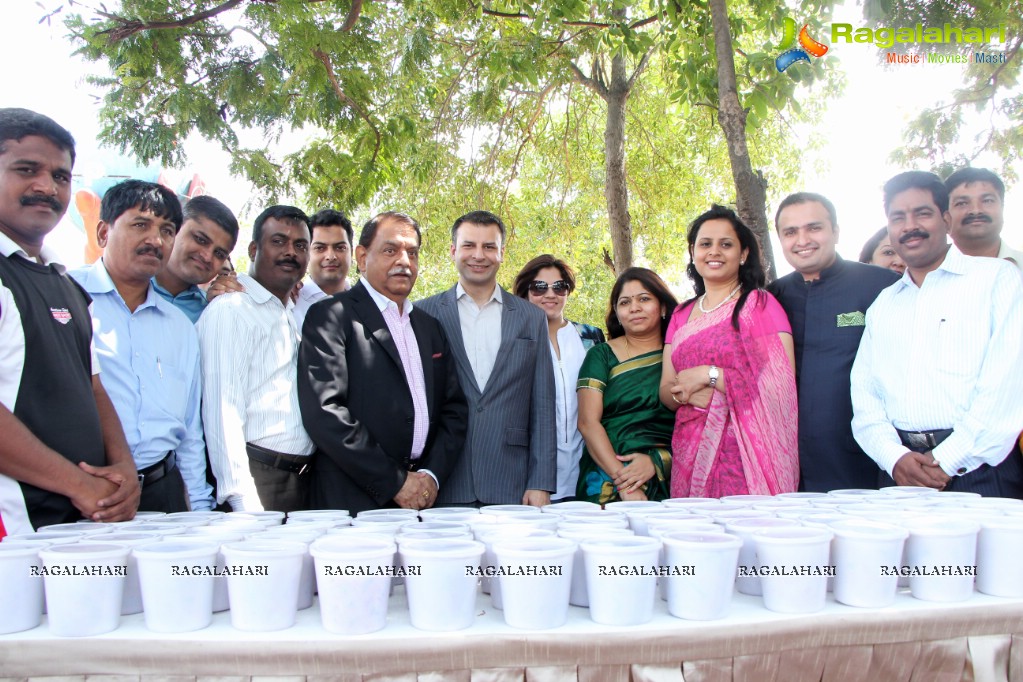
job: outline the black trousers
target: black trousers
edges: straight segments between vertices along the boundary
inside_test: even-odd
[[[289,471],[256,461],[249,457],[249,468],[264,510],[290,512],[308,509],[310,475],[308,467],[303,471]],[[273,453],[292,462],[309,461],[310,457],[302,457]],[[246,448],[268,453],[273,452],[247,443]]]
[[[188,511],[189,507],[187,492],[181,473],[177,466],[174,466],[160,478],[152,483],[143,482],[139,511],[156,511],[170,513]]]

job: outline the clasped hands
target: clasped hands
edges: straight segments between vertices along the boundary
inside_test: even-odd
[[[130,460],[123,463],[99,467],[93,466],[83,462],[79,463],[79,468],[88,475],[83,480],[83,486],[79,494],[70,497],[72,502],[85,518],[95,521],[114,522],[130,520],[134,518],[140,501],[141,489],[134,464]]]
[[[436,500],[438,489],[434,480],[429,474],[422,472],[409,472],[403,485],[393,499],[398,506],[402,508],[418,510],[432,507]]]
[[[940,467],[939,461],[935,460],[931,451],[920,453],[909,451],[902,456],[895,464],[892,471],[893,477],[897,484],[903,486],[921,486],[933,488],[940,490],[945,488],[951,479]]]
[[[645,484],[654,476],[656,472],[650,457],[643,453],[633,453],[624,455],[615,455],[616,459],[624,464],[614,473],[610,474],[622,500],[647,500],[644,488]]]
[[[675,381],[670,390],[673,398],[678,405],[689,405],[699,408],[704,409],[709,405],[715,389],[708,385],[708,372],[706,366],[699,366],[682,370],[676,373]]]

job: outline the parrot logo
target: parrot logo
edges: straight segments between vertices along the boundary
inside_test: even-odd
[[[786,17],[784,21],[784,30],[780,48],[783,52],[776,59],[776,67],[779,72],[783,72],[790,66],[799,61],[811,62],[810,56],[821,57],[829,51],[828,46],[818,42],[811,37],[808,32],[808,25],[804,25],[798,34],[798,47],[797,45],[796,24],[792,18]]]

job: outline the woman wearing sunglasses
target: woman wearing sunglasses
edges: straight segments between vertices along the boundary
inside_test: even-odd
[[[602,331],[590,325],[569,321],[564,318],[564,309],[569,295],[575,288],[575,274],[564,261],[544,253],[529,261],[516,276],[513,289],[515,294],[541,308],[547,316],[550,347],[555,370],[557,431],[558,435],[557,474],[557,490],[552,496],[552,502],[574,499],[579,473],[579,461],[583,445],[582,438],[577,428],[577,399],[575,389],[579,370],[588,349],[605,341]]]
[[[658,274],[644,268],[629,268],[619,277],[612,290],[606,322],[610,341],[589,351],[580,369],[578,382],[579,428],[585,442],[577,494],[579,498],[602,504],[622,500],[662,500],[669,496],[673,413],[661,404],[658,396],[664,340],[669,317],[678,303]]]

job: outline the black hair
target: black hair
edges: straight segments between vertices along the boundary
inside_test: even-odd
[[[542,254],[532,259],[524,265],[516,277],[513,286],[513,291],[516,296],[528,300],[528,287],[535,279],[540,270],[550,267],[556,268],[559,272],[561,277],[569,286],[569,293],[575,290],[576,280],[574,272],[564,261],[549,254]]]
[[[487,211],[477,210],[463,215],[454,221],[451,231],[452,244],[456,239],[456,234],[458,229],[461,224],[466,222],[481,225],[497,225],[501,236],[502,244],[505,242],[506,234],[506,229],[504,224],[500,218],[495,214]]]
[[[884,199],[884,208],[887,215],[891,201],[897,195],[909,189],[920,189],[929,191],[935,204],[941,213],[947,212],[949,191],[939,177],[933,173],[922,171],[907,171],[894,176],[886,182],[883,189]]]
[[[45,115],[23,108],[0,108],[0,154],[6,153],[5,143],[9,140],[19,141],[28,136],[38,136],[46,138],[59,148],[69,152],[73,167],[76,157],[75,142],[72,136],[67,130]]]
[[[812,202],[816,202],[822,205],[826,209],[833,229],[836,229],[838,225],[836,210],[832,202],[822,195],[817,193],[809,192],[798,192],[789,195],[783,199],[777,208],[774,221],[776,230],[780,231],[779,219],[782,211],[789,206]]]
[[[323,209],[310,216],[310,232],[312,233],[315,227],[321,226],[333,226],[340,225],[344,230],[348,238],[349,244],[354,244],[354,235],[352,223],[345,214],[340,211],[331,209]]]
[[[646,268],[638,267],[632,267],[625,270],[617,279],[612,289],[609,304],[609,308],[605,321],[608,332],[608,338],[613,339],[625,334],[624,328],[619,320],[616,312],[617,302],[625,285],[631,281],[639,281],[648,291],[655,296],[664,308],[665,312],[660,321],[661,333],[661,340],[665,338],[671,315],[679,303],[668,287],[656,272]]]
[[[210,196],[201,195],[192,198],[185,205],[183,209],[183,216],[184,220],[203,218],[210,220],[226,232],[231,237],[231,249],[235,246],[239,233],[239,224],[233,212],[222,202]]]
[[[739,331],[739,316],[750,293],[756,290],[763,289],[766,284],[766,273],[762,261],[759,241],[753,232],[732,209],[716,204],[694,220],[687,234],[687,239],[690,261],[686,269],[687,274],[694,286],[695,296],[682,305],[687,305],[706,293],[706,287],[702,276],[698,273],[694,261],[694,249],[701,226],[710,220],[721,219],[728,221],[734,228],[740,244],[740,250],[747,249],[748,253],[744,262],[740,264],[738,274],[740,294],[732,313],[732,326]]]
[[[160,184],[134,179],[120,182],[107,190],[101,201],[100,220],[111,225],[126,211],[136,208],[141,211],[149,211],[157,216],[168,220],[174,224],[176,233],[180,228],[183,220],[182,208],[176,193]]]
[[[303,211],[293,206],[285,205],[274,205],[267,208],[257,216],[253,225],[252,240],[258,244],[261,240],[265,221],[272,218],[283,222],[300,223],[309,229],[309,218]]]
[[[945,186],[949,193],[960,185],[976,182],[986,182],[991,184],[996,190],[999,195],[1000,199],[1004,202],[1005,189],[1003,181],[993,172],[987,169],[982,168],[964,167],[952,173],[945,181]]]
[[[883,227],[866,241],[859,255],[859,262],[868,264],[872,263],[874,252],[882,241],[888,235],[887,226]]]
[[[411,217],[403,213],[391,211],[386,211],[375,216],[365,223],[360,234],[359,245],[368,249],[371,245],[374,239],[380,224],[386,219],[390,219],[413,228],[417,236],[418,245],[421,245],[422,239],[421,231],[418,223]]]

